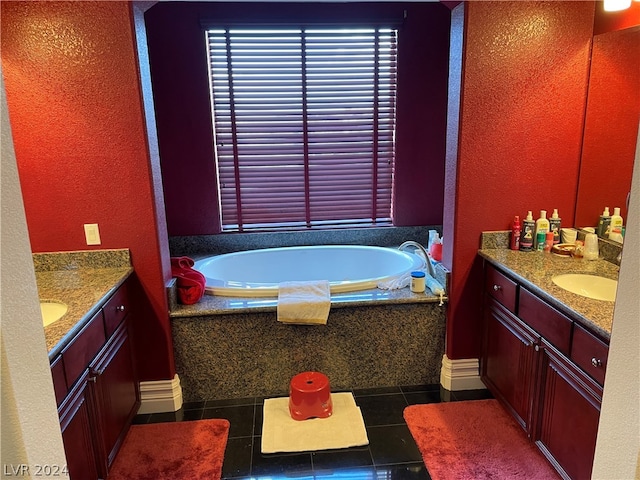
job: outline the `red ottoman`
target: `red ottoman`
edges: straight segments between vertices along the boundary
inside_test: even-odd
[[[295,420],[303,420],[315,417],[324,418],[331,416],[332,412],[332,404],[329,379],[321,373],[310,371],[298,374],[293,377],[290,383],[289,408],[291,417]]]

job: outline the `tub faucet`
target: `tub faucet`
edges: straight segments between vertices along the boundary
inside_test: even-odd
[[[428,254],[425,248],[420,244],[414,241],[406,241],[397,248],[402,251],[405,247],[412,246],[422,254],[426,263],[426,268],[430,276],[431,276],[435,279],[436,278],[435,274],[435,270],[431,262]]]

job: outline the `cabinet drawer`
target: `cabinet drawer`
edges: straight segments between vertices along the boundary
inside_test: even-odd
[[[609,346],[580,326],[576,324],[574,330],[571,353],[571,359],[581,368],[593,378],[601,385],[603,385],[605,376]]]
[[[571,334],[573,321],[568,318],[525,289],[520,287],[519,298],[519,310],[518,315],[521,319],[564,354],[569,355],[571,344]]]
[[[121,322],[130,310],[131,306],[127,286],[127,282],[125,282],[107,302],[103,308],[106,334],[107,338],[111,336]]]
[[[62,355],[64,362],[64,367],[68,384],[72,386],[83,371],[84,371],[106,341],[102,309],[88,323],[68,346],[63,350]]]
[[[507,277],[491,265],[487,264],[486,268],[485,283],[485,291],[513,313],[515,313],[516,293],[516,283]]]
[[[64,366],[63,360],[61,355],[58,355],[51,364],[51,370],[53,381],[54,391],[56,399],[57,405],[60,405],[64,399],[68,391],[65,375]]]

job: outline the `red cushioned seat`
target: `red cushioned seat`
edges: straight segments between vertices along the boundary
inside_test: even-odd
[[[323,374],[318,372],[308,371],[295,375],[290,382],[289,409],[292,418],[296,420],[303,420],[311,418],[326,418],[332,415],[332,405],[329,379]]]

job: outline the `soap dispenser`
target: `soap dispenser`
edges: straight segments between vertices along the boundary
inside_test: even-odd
[[[544,246],[545,237],[547,232],[549,232],[549,221],[546,217],[546,210],[540,210],[540,217],[536,220],[535,229],[535,240],[534,249],[538,250],[542,250]]]

